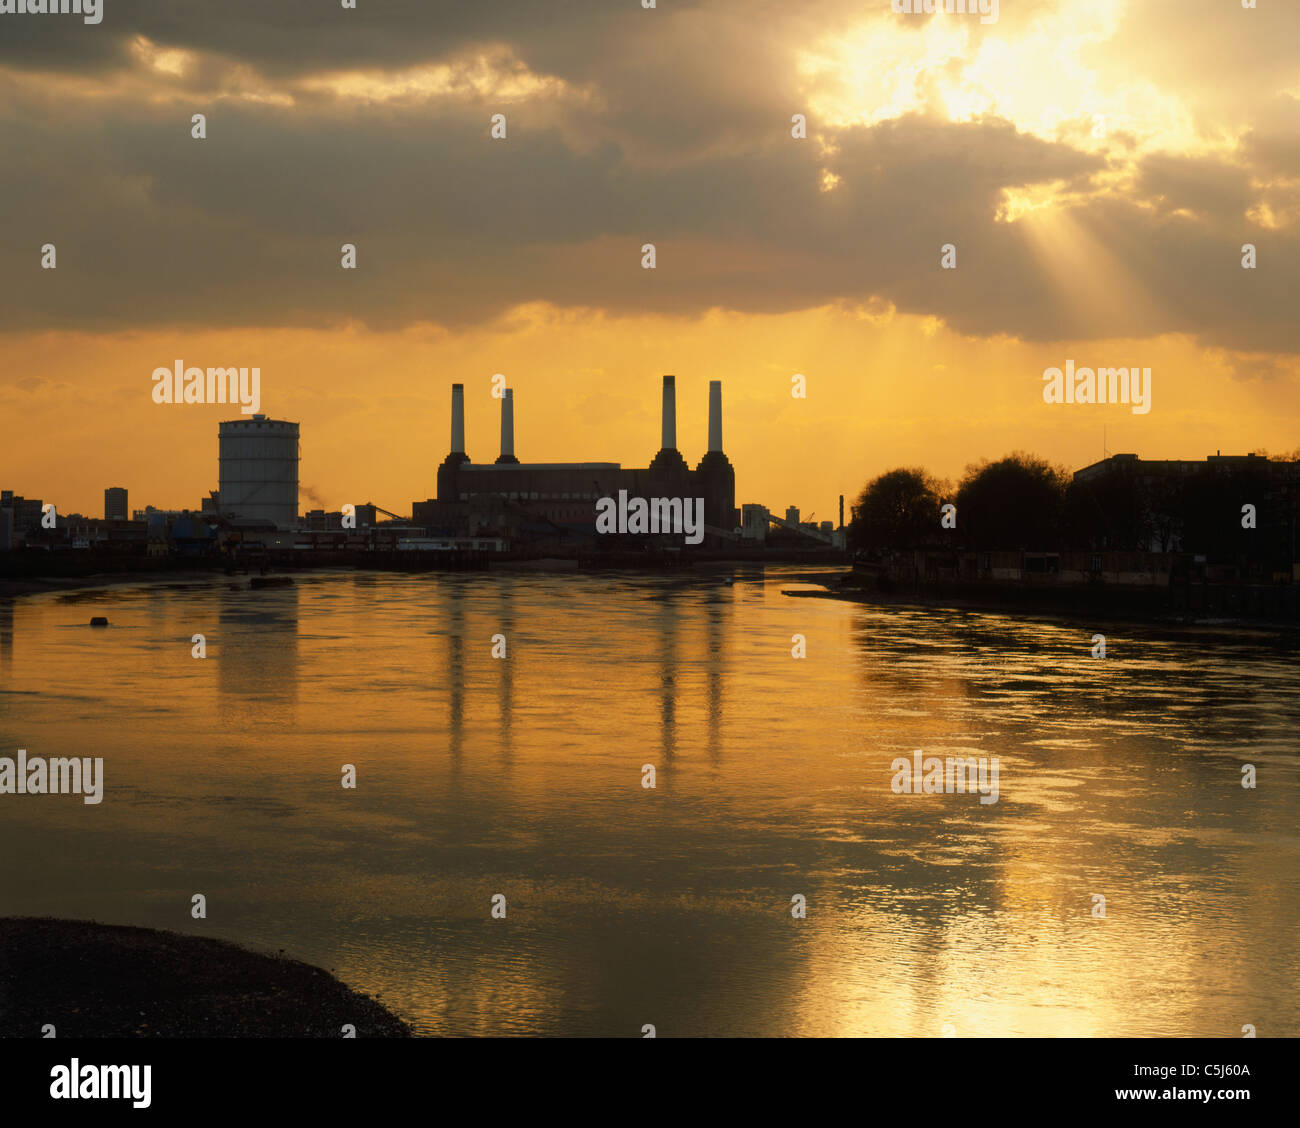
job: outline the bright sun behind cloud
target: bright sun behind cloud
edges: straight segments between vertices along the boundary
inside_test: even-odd
[[[1020,27],[1003,22],[986,26],[964,15],[907,16],[886,10],[847,32],[840,32],[800,54],[797,65],[812,112],[831,129],[874,124],[917,111],[958,123],[991,114],[1009,121],[1022,132],[1050,141],[1067,140],[1076,147],[1131,159],[1144,152],[1164,150],[1193,155],[1232,148],[1236,137],[1198,133],[1191,113],[1175,92],[1159,89],[1127,60],[1122,67],[1109,48],[1124,15],[1121,0],[1075,0],[1037,14]]]

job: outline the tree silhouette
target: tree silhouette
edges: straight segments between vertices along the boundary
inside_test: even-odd
[[[855,548],[875,550],[918,547],[933,541],[939,525],[939,513],[944,485],[919,468],[898,468],[880,475],[867,484],[858,497],[849,531],[851,545]]]
[[[958,527],[962,543],[986,549],[1055,549],[1060,547],[1068,478],[1067,471],[1036,456],[1021,452],[1015,452],[999,460],[970,466],[957,493]]]
[[[1122,466],[1089,480],[1073,480],[1066,486],[1064,498],[1064,532],[1066,543],[1078,549],[1146,550],[1155,532],[1156,519],[1149,504],[1149,490],[1132,467]]]

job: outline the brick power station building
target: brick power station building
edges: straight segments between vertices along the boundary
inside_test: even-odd
[[[474,463],[466,452],[463,384],[452,384],[451,449],[437,471],[437,497],[413,505],[412,523],[444,536],[464,536],[536,534],[595,534],[597,500],[626,490],[628,497],[704,498],[706,543],[737,531],[734,469],[722,449],[721,381],[709,381],[708,450],[692,470],[676,446],[675,376],[663,377],[661,446],[646,468],[625,468],[613,462],[522,463],[514,453],[514,391],[507,388],[501,401],[501,444],[499,456],[492,463]]]

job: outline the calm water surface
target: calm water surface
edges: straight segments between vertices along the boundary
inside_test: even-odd
[[[735,579],[615,575],[306,575],[293,588],[248,591],[245,580],[0,601],[0,755],[105,757],[105,801],[94,807],[73,796],[0,796],[0,913],[75,917],[212,935],[315,962],[386,1003],[424,1034],[626,1035],[785,1035],[1194,1035],[1297,1035],[1300,654],[1264,643],[968,612],[884,609],[781,595],[790,578],[772,570]],[[1000,757],[1000,798],[893,795],[889,761],[912,752]],[[190,920],[190,896],[207,895],[208,919]],[[1107,633],[1108,658],[1089,657],[1095,631]],[[342,764],[356,764],[358,789],[340,788]],[[207,635],[208,658],[191,658],[192,634]],[[1245,762],[1258,768],[1258,789],[1240,787]],[[792,895],[807,897],[807,920],[791,919]],[[490,918],[495,893],[507,897],[507,919]],[[807,659],[791,658],[793,634],[806,636]],[[642,788],[642,765],[656,765],[657,789]],[[508,658],[492,658],[493,635],[506,636]],[[1093,895],[1106,896],[1106,920],[1092,918]],[[109,630],[86,627],[92,613],[111,617]]]

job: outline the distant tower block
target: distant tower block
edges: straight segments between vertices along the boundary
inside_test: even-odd
[[[123,520],[128,519],[128,492],[126,488],[120,487],[110,487],[104,490],[104,516],[106,520],[118,519]]]
[[[513,389],[505,388],[501,402],[501,452],[496,462],[500,464],[518,464],[519,460],[515,457],[514,440]]]
[[[452,454],[465,454],[464,385],[457,383],[452,385],[451,449]]]

